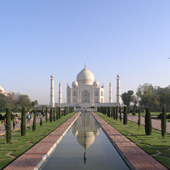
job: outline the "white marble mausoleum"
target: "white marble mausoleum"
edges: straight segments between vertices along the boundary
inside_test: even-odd
[[[100,86],[99,82],[95,80],[94,74],[85,66],[84,69],[79,72],[76,78],[73,82],[71,86],[67,85],[66,93],[67,100],[66,98],[67,103],[63,103],[62,100],[62,85],[63,84],[59,83],[59,88],[58,103],[55,103],[54,96],[54,77],[52,74],[51,79],[51,87],[50,102],[50,106],[52,107],[59,106],[63,107],[64,106],[73,106],[88,107],[95,106],[93,107],[102,106],[115,106],[124,104],[122,102],[120,88],[120,76],[118,75],[117,74],[116,101],[114,104],[112,101],[112,85],[113,84],[109,83],[109,102],[105,104],[105,96],[104,85]]]

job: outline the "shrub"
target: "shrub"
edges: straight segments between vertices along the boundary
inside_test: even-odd
[[[46,111],[45,114],[46,118],[46,122],[48,122],[48,107],[46,107]]]
[[[124,110],[124,115],[123,124],[126,125],[127,123],[127,107],[125,105]]]
[[[164,105],[162,112],[161,125],[161,132],[163,139],[164,139],[166,131],[166,110]]]
[[[138,129],[140,127],[141,121],[141,110],[139,108],[138,119]]]
[[[37,130],[36,129],[36,110],[34,110],[33,125],[32,128],[33,131]]]
[[[152,123],[151,118],[150,109],[148,108],[146,108],[145,121],[145,134],[147,135],[151,135],[152,131]]]
[[[22,109],[21,122],[21,136],[25,136],[26,134],[26,107],[23,107]]]
[[[56,110],[57,109],[53,108],[53,121],[56,121]]]
[[[6,141],[8,144],[11,143],[11,112],[9,108],[7,108],[6,111]]]
[[[50,112],[50,122],[54,121],[53,120],[53,109],[51,107]]]
[[[121,105],[119,108],[119,112],[120,116],[119,114],[120,118],[119,116],[120,122],[122,120],[121,109]]]

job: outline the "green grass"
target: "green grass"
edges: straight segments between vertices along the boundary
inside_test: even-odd
[[[145,129],[143,125],[142,124],[139,129],[138,126],[136,123],[130,121],[129,120],[127,125],[123,125],[123,119],[121,123],[120,120],[113,120],[113,118],[109,118],[106,116],[100,113],[97,113],[98,117],[99,116],[106,121],[112,126],[119,131],[125,136],[135,143],[141,148],[149,154],[152,155],[157,153],[157,150],[161,152],[160,155],[156,156],[152,156],[169,169],[170,169],[170,134],[166,133],[165,139],[164,142],[161,135],[161,131],[153,129],[152,130],[152,135],[148,136],[145,135]]]
[[[38,122],[36,131],[32,132],[32,127],[28,128],[30,127],[27,128],[26,136],[24,137],[21,136],[20,130],[12,132],[12,142],[11,144],[7,144],[5,135],[1,136],[0,137],[0,169],[2,169],[18,157],[20,156],[34,145],[37,143],[53,131],[67,120],[72,117],[75,113],[71,113],[65,116],[62,116],[61,119],[51,122],[43,122],[43,126],[40,126]],[[8,154],[11,153],[10,155]]]

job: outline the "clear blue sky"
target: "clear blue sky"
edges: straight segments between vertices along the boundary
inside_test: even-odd
[[[27,1],[19,0],[0,0],[0,84],[8,91],[20,92],[22,94],[28,94],[32,100],[37,99],[40,104],[48,104],[50,91],[50,75],[54,73],[55,79],[55,96],[58,100],[58,83],[61,81],[63,85],[63,97],[65,100],[67,82],[70,84],[75,80],[78,73],[84,66],[85,61],[87,66],[94,74],[96,80],[105,85],[106,101],[108,101],[108,91],[109,81],[113,84],[113,94],[115,97],[116,81],[116,76],[119,72],[121,79],[121,91],[134,90],[135,92],[140,84],[149,83],[155,86],[165,87],[170,85],[170,59],[168,60],[170,56],[170,0],[80,0],[31,0]]]

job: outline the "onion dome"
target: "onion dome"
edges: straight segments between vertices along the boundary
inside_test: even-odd
[[[78,87],[78,82],[76,80],[72,83],[72,87]]]
[[[82,71],[81,70],[77,76],[77,80],[78,84],[93,85],[94,79],[94,75],[93,74],[90,70],[85,67]]]
[[[94,87],[99,87],[99,83],[100,82],[96,81],[93,83]]]

